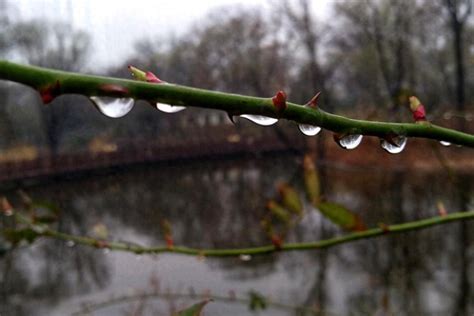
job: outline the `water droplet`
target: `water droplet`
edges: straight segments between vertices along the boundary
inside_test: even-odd
[[[169,105],[171,104],[161,103],[157,103],[156,105],[157,109],[163,112],[168,113],[176,113],[186,109],[187,108],[183,106]]]
[[[318,134],[321,130],[321,128],[317,126],[306,124],[299,124],[298,127],[299,129],[304,135],[309,136],[314,136]]]
[[[72,240],[68,240],[66,243],[67,246],[72,248],[73,247],[77,244]]]
[[[446,146],[446,147],[451,145],[451,143],[446,141],[441,141],[439,142],[442,146]]]
[[[252,259],[251,255],[247,254],[240,254],[239,257],[240,260],[246,262],[250,261]]]
[[[134,100],[131,98],[122,98],[102,97],[98,97],[94,96],[90,98],[99,111],[106,116],[112,118],[119,118],[124,116],[130,112],[134,105]]]
[[[240,116],[240,117],[245,118],[259,125],[265,126],[269,126],[274,124],[278,122],[278,119],[260,115],[256,115],[245,114],[241,115]]]
[[[356,134],[349,134],[351,135],[346,135],[336,140],[341,147],[349,150],[354,149],[357,147],[358,147],[362,140],[363,136],[364,135]]]
[[[400,136],[392,138],[392,143],[391,143],[386,140],[382,140],[381,143],[381,147],[391,154],[397,154],[403,151],[405,147],[407,142],[407,138],[403,136]]]

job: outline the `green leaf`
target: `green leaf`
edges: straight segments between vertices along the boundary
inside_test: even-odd
[[[276,202],[272,200],[270,200],[267,204],[267,208],[269,212],[279,220],[285,224],[289,222],[290,220],[291,215],[288,210]]]
[[[349,210],[344,206],[336,203],[328,202],[323,202],[318,205],[320,212],[334,223],[346,230],[357,231],[365,230],[366,228],[360,217],[356,214]]]
[[[298,215],[302,215],[303,211],[303,205],[300,198],[298,193],[292,187],[287,184],[281,184],[278,188],[281,197],[281,201],[283,206],[284,207],[290,211]]]
[[[318,206],[321,200],[321,194],[319,174],[318,173],[313,160],[310,155],[305,155],[303,164],[305,188],[307,196],[310,202],[314,207]]]
[[[197,316],[201,315],[202,310],[206,304],[213,300],[209,299],[195,304],[190,307],[173,314],[173,316]]]

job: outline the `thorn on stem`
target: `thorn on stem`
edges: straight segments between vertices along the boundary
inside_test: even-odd
[[[381,230],[382,228],[383,233],[387,234],[388,233],[390,232],[390,228],[387,224],[383,223],[379,223],[378,225]]]
[[[313,97],[306,105],[311,108],[316,109],[318,106],[318,101],[321,94],[321,91],[318,91]]]
[[[53,84],[50,84],[43,87],[38,90],[40,94],[41,99],[43,103],[44,104],[48,104],[53,101],[56,97],[60,95],[60,84],[58,80]]]
[[[287,97],[285,92],[281,90],[280,91],[279,90],[273,98],[272,96],[272,101],[277,110],[277,112],[283,112],[287,107],[286,101]]]
[[[100,249],[105,248],[109,248],[110,246],[108,242],[104,240],[96,240],[94,244],[95,247]]]
[[[281,237],[275,234],[271,236],[271,241],[276,250],[280,250],[282,249],[283,241]]]

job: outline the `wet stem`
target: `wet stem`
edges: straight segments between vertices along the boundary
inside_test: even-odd
[[[134,99],[142,99],[154,104],[159,103],[171,104],[178,106],[190,106],[222,110],[232,115],[256,115],[274,118],[291,120],[301,124],[305,124],[320,127],[332,131],[342,137],[349,134],[356,135],[376,136],[390,143],[397,137],[415,137],[432,139],[474,148],[474,135],[434,125],[428,122],[408,123],[396,123],[356,120],[326,112],[317,107],[304,106],[288,102],[284,106],[276,106],[272,98],[262,98],[218,92],[171,84],[162,84],[87,75],[18,64],[0,59],[0,79],[21,83],[40,91],[45,102],[50,102],[56,97],[63,94],[80,94],[90,97],[108,97]]]

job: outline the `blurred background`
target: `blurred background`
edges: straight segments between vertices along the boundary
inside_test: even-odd
[[[325,197],[354,209],[369,226],[413,220],[436,215],[439,202],[450,212],[470,210],[474,204],[474,162],[472,150],[455,146],[444,147],[433,141],[409,139],[406,150],[398,156],[383,152],[377,139],[367,137],[357,149],[347,152],[335,144],[329,131],[312,138],[300,133],[295,123],[284,121],[266,128],[237,117],[234,125],[224,112],[189,108],[176,114],[165,114],[143,101],[137,101],[132,111],[120,120],[101,115],[85,96],[63,95],[45,107],[36,91],[14,83],[0,82],[0,194],[16,202],[19,190],[55,204],[61,211],[57,229],[61,231],[84,235],[104,226],[110,239],[131,241],[145,245],[164,244],[159,222],[166,218],[171,224],[176,244],[204,247],[242,247],[269,243],[260,225],[267,201],[276,195],[276,184],[286,181],[303,192],[301,166],[303,154],[309,153],[317,163]],[[237,1],[229,0],[185,1],[98,1],[44,0],[16,1],[0,0],[0,58],[63,70],[118,77],[131,78],[126,66],[130,64],[153,72],[169,83],[269,98],[282,88],[291,102],[303,104],[321,90],[320,105],[324,110],[360,119],[411,122],[407,98],[416,94],[425,105],[430,122],[474,133],[474,14],[470,0],[340,0],[336,1],[284,0]],[[253,289],[272,301],[298,306],[309,306],[324,315],[468,315],[474,314],[474,240],[472,223],[461,223],[410,234],[360,242],[324,251],[284,254],[242,261],[237,258],[216,260],[170,255],[138,256],[67,245],[62,241],[42,240],[0,255],[0,315],[67,315],[82,309],[84,302],[110,301],[115,296],[141,293],[160,284],[160,292],[207,293],[248,297]],[[100,309],[92,315],[161,315],[194,300],[159,296],[153,299],[141,299]],[[288,238],[292,241],[316,240],[342,233],[312,210],[307,212]],[[254,315],[247,304],[216,302],[207,306],[204,315]],[[294,315],[302,312],[271,305],[258,315]]]

